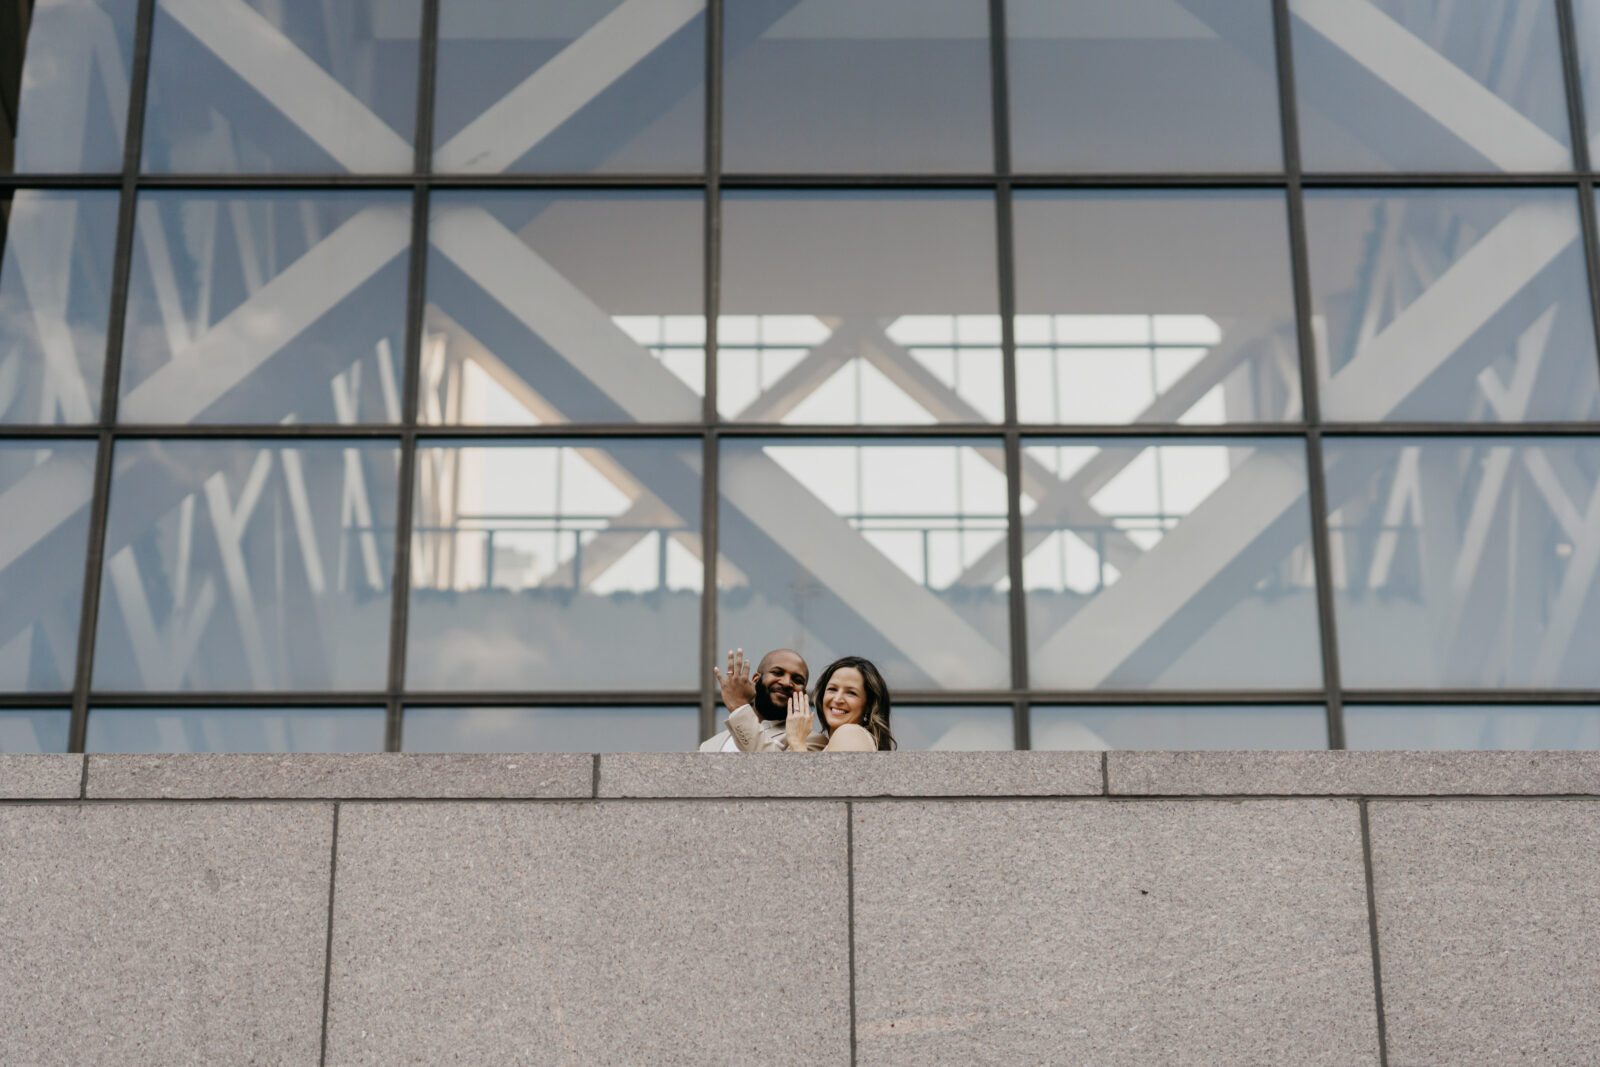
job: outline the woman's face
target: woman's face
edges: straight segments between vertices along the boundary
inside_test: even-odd
[[[860,723],[864,714],[866,703],[866,691],[861,671],[852,667],[840,667],[830,676],[821,697],[820,704],[830,732],[848,723]]]

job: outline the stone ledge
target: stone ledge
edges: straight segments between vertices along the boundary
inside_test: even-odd
[[[593,759],[592,755],[538,753],[510,755],[397,754],[313,754],[285,755],[225,754],[181,755],[90,755],[87,796],[92,799],[389,798],[590,798],[593,788]]]
[[[84,757],[80,754],[0,754],[0,799],[76,799],[80,792]]]
[[[960,796],[1087,796],[1103,792],[1099,752],[903,752],[890,754],[856,753],[811,754],[769,753],[747,754],[653,753],[603,754],[600,758],[599,797],[805,797],[878,796],[949,797]]]
[[[1438,795],[1477,796],[1600,795],[1600,751],[1298,751],[1294,752],[1126,751],[1108,753],[1107,776],[1110,795],[1183,796],[1228,795]]]

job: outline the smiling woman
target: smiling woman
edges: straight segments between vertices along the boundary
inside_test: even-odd
[[[891,750],[896,747],[889,723],[891,702],[888,687],[881,674],[871,662],[859,656],[846,656],[830,664],[820,675],[813,697],[815,707],[821,715],[830,738],[826,751],[844,751]]]

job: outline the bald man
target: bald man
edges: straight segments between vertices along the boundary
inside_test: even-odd
[[[809,676],[806,661],[793,649],[776,649],[763,656],[752,675],[742,649],[729,651],[726,676],[713,667],[713,673],[720,687],[724,703],[730,715],[746,705],[750,706],[759,720],[760,735],[780,748],[786,748],[785,723],[790,696],[796,692],[804,694]],[[724,728],[699,747],[700,752],[738,752],[740,748],[728,730]],[[815,726],[807,742],[807,749],[821,749],[826,745],[827,736]]]

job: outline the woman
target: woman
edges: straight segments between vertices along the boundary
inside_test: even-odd
[[[835,661],[820,673],[814,693],[814,707],[821,715],[828,740],[822,751],[885,751],[896,746],[889,725],[891,702],[888,688],[881,674],[871,662],[862,657],[846,656]],[[738,730],[730,717],[730,731],[743,750],[750,751],[807,751],[815,717],[803,691],[798,689],[790,696],[785,723],[784,745],[763,739],[758,729]],[[754,717],[754,712],[746,706],[734,714]]]

